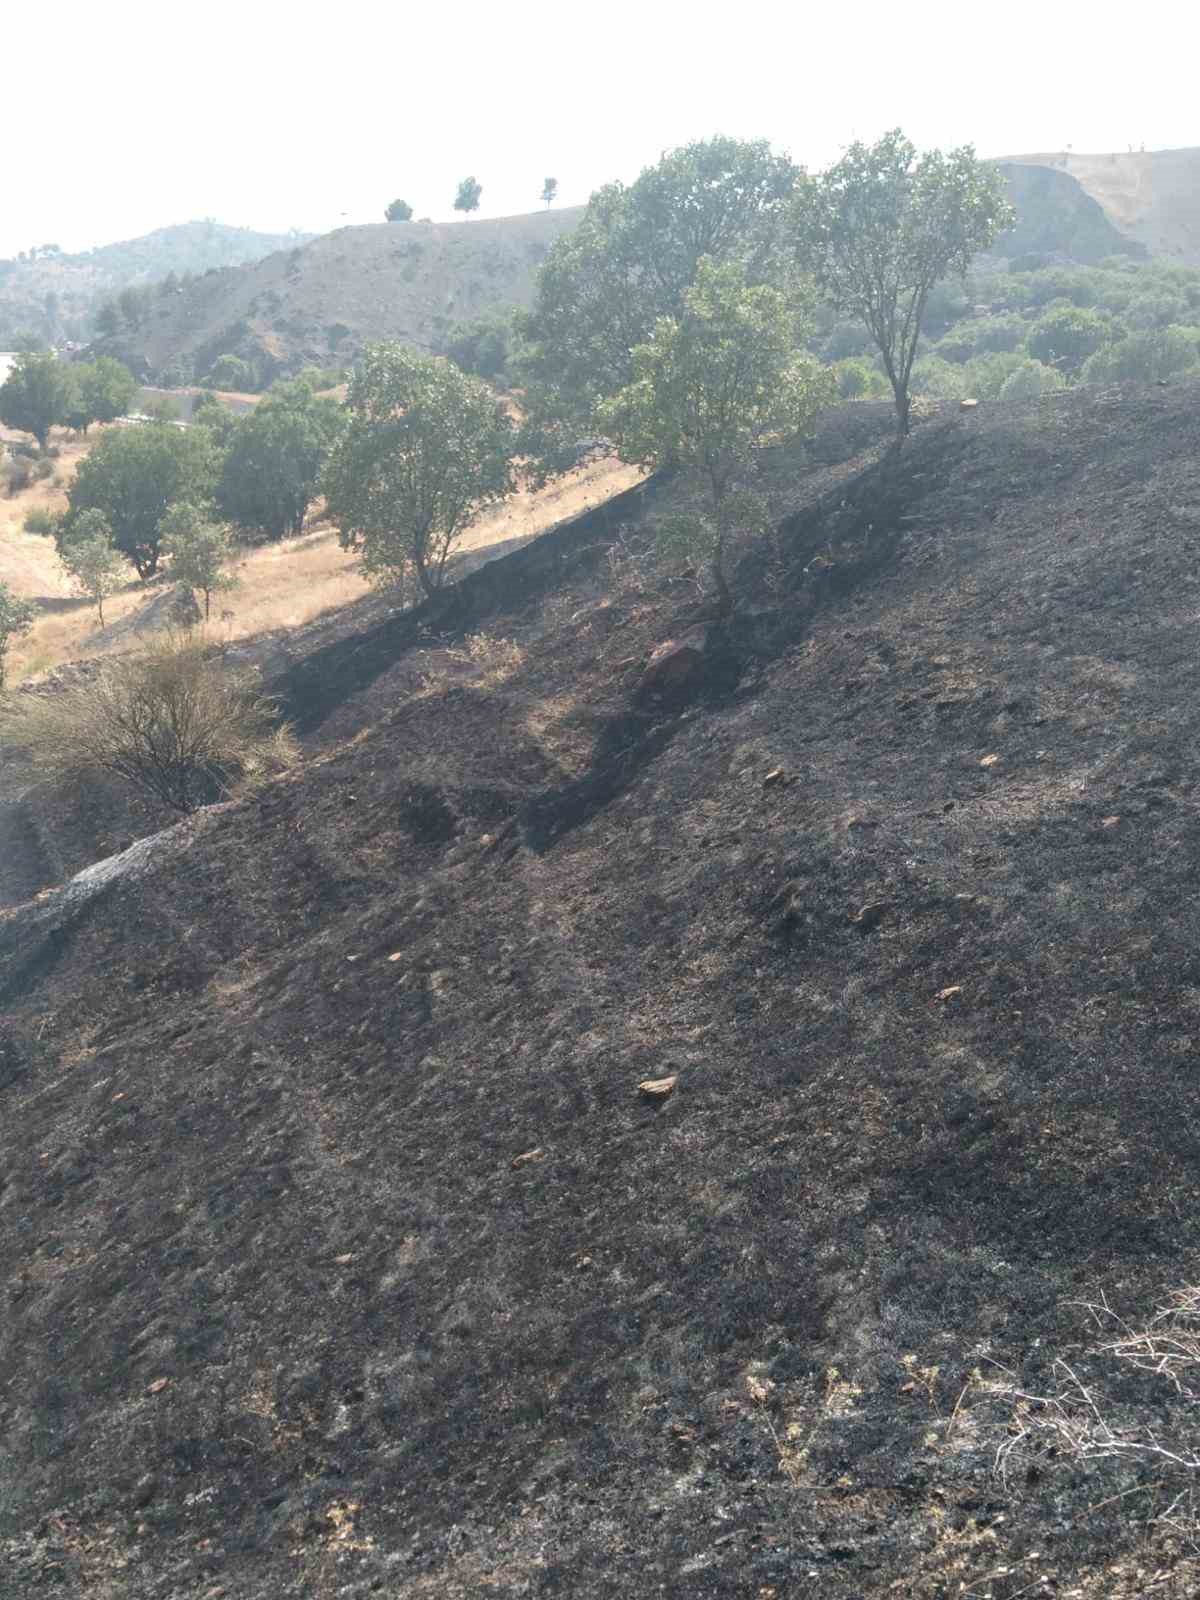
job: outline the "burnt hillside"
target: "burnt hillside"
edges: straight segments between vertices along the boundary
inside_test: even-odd
[[[284,684],[314,746],[306,768],[252,801],[212,809],[94,879],[0,916],[0,1431],[0,1552],[7,1595],[220,1596],[850,1596],[1060,1593],[1107,1597],[1195,1593],[1196,1565],[1173,1531],[1051,1462],[1000,1482],[991,1469],[1004,1421],[971,1372],[1011,1369],[1036,1385],[1054,1352],[1090,1338],[1072,1301],[1104,1293],[1131,1316],[1195,1270],[1199,957],[1196,624],[1200,603],[1200,387],[1073,392],[1034,405],[951,413],[923,422],[898,462],[818,448],[776,470],[789,505],[774,544],[742,565],[743,613],[671,704],[637,692],[649,651],[698,620],[695,586],[657,576],[638,556],[655,508],[571,544],[512,587],[496,574],[459,610],[320,640]],[[637,1084],[667,1077],[674,1093],[649,1101]]]

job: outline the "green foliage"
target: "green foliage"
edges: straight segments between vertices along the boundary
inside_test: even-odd
[[[1150,382],[1163,380],[1194,369],[1200,364],[1200,328],[1169,327],[1133,333],[1123,340],[1098,349],[1084,364],[1082,376],[1086,383],[1106,383],[1128,381]]]
[[[752,468],[757,450],[768,437],[793,436],[810,423],[819,406],[835,396],[832,375],[810,357],[796,352],[796,314],[786,295],[769,285],[749,283],[742,263],[701,260],[692,286],[683,293],[679,316],[659,319],[651,340],[634,348],[632,382],[599,409],[600,422],[624,461],[654,467],[673,464],[701,478],[711,498],[711,523],[698,536],[711,563],[714,583],[724,610],[733,604],[723,564],[730,527],[730,491]]]
[[[179,500],[205,504],[214,492],[219,461],[212,439],[204,428],[183,430],[165,423],[152,423],[107,433],[79,466],[69,493],[69,529],[86,509],[100,510],[113,531],[113,542],[144,580],[157,571],[161,548],[161,523],[168,506]]]
[[[1034,359],[1024,359],[1007,377],[1000,389],[998,398],[1005,402],[1030,399],[1065,388],[1066,380],[1057,369]]]
[[[940,400],[954,400],[968,397],[969,381],[965,368],[960,364],[948,362],[936,355],[928,355],[915,361],[911,369],[909,383],[912,393]]]
[[[256,383],[253,369],[247,361],[233,354],[224,354],[215,361],[203,381],[206,387],[229,392],[250,392]]]
[[[333,450],[323,479],[329,513],[338,526],[343,547],[360,550],[363,570],[376,583],[402,586],[414,577],[425,595],[433,595],[442,585],[448,558],[457,539],[478,511],[512,493],[515,437],[511,422],[487,386],[444,359],[426,356],[394,342],[369,347],[349,386],[350,425]]]
[[[148,394],[143,397],[141,404],[142,413],[153,421],[160,422],[171,422],[180,421],[180,402],[167,394]]]
[[[514,339],[511,315],[493,313],[469,322],[454,324],[439,342],[438,353],[447,356],[463,371],[494,383],[506,374],[510,358],[510,348]]]
[[[467,215],[479,208],[482,190],[481,184],[472,176],[463,179],[459,184],[454,202],[454,208]]]
[[[723,137],[690,144],[668,153],[630,186],[611,184],[593,194],[578,228],[556,242],[541,269],[532,311],[517,318],[517,329],[529,347],[523,374],[538,446],[549,466],[572,461],[571,442],[594,429],[594,407],[632,381],[632,348],[652,337],[658,317],[678,315],[702,258],[741,261],[749,283],[786,281],[781,235],[799,169],[763,142],[749,143]],[[559,456],[552,453],[554,445],[567,446]]]
[[[126,561],[112,544],[110,528],[100,512],[93,510],[81,514],[70,538],[60,547],[60,561],[78,592],[88,597],[97,607],[99,623],[104,626],[103,602],[105,598],[118,590],[126,580],[128,569]]]
[[[385,219],[390,222],[407,222],[411,220],[413,215],[413,207],[401,199],[394,199],[385,209]]]
[[[544,179],[541,199],[547,208],[553,203],[556,197],[558,188],[558,179],[553,177],[548,177]]]
[[[227,450],[242,423],[239,415],[210,391],[202,391],[193,401],[191,424],[204,428],[219,450]]]
[[[998,315],[971,316],[953,325],[951,329],[935,346],[935,353],[948,361],[968,361],[974,356],[987,353],[1014,352],[1023,344],[1028,331],[1028,323],[1017,313],[1003,313]]]
[[[860,322],[852,320],[840,320],[834,324],[821,345],[820,354],[826,362],[837,362],[869,355],[875,346],[870,334]]]
[[[0,387],[0,424],[32,434],[41,449],[45,449],[50,429],[55,425],[63,423],[73,399],[73,376],[69,366],[49,352],[21,354],[13,364],[5,382]]]
[[[263,695],[254,672],[230,669],[202,638],[188,634],[168,634],[152,642],[143,653],[105,660],[94,677],[54,695],[12,697],[0,730],[3,743],[24,751],[37,769],[52,777],[96,772],[117,777],[183,815],[239,786],[258,782],[295,761],[297,752],[289,730],[275,726],[275,703]]]
[[[328,454],[345,425],[345,411],[334,399],[318,398],[306,381],[298,380],[277,386],[233,429],[216,496],[223,514],[243,528],[255,530],[272,539],[300,534]]]
[[[109,423],[128,412],[139,388],[132,374],[124,365],[110,357],[100,356],[95,361],[80,368],[78,372],[84,407],[90,422]]]
[[[1111,337],[1111,322],[1103,314],[1071,305],[1060,305],[1047,310],[1029,329],[1025,345],[1027,353],[1035,359],[1069,374],[1078,371],[1085,361]]]
[[[794,205],[795,242],[799,260],[836,306],[859,317],[872,334],[893,389],[900,435],[908,431],[910,379],[929,297],[935,285],[952,273],[964,277],[975,254],[986,248],[1011,219],[998,170],[977,160],[970,146],[945,154],[935,150],[921,156],[898,129],[869,147],[857,142],[822,177],[800,185]]]
[[[4,687],[6,677],[7,655],[12,640],[29,632],[37,616],[37,607],[30,601],[15,594],[7,584],[0,580],[0,690]]]
[[[886,377],[869,361],[859,356],[837,362],[833,369],[839,397],[845,400],[872,400],[886,397],[890,391]]]
[[[1018,351],[988,353],[977,356],[964,364],[968,394],[979,399],[995,399],[999,397],[1005,383],[1011,375],[1025,365],[1029,359]]]
[[[163,552],[170,557],[170,575],[174,581],[202,593],[204,600],[204,620],[209,621],[212,593],[232,587],[235,581],[222,570],[234,553],[228,527],[206,517],[200,508],[189,502],[180,502],[171,506],[163,517],[161,528]]]

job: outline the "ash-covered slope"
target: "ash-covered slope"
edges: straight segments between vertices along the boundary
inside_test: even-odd
[[[997,1482],[990,1469],[1003,1421],[971,1372],[1011,1368],[1036,1385],[1055,1351],[1087,1336],[1071,1300],[1104,1292],[1133,1312],[1195,1263],[1200,912],[1195,889],[1200,392],[1183,387],[1130,394],[1091,391],[925,422],[892,469],[855,461],[779,469],[796,507],[771,558],[742,573],[746,608],[685,704],[638,701],[639,662],[696,609],[686,586],[638,575],[636,528],[610,562],[600,535],[486,623],[525,653],[375,629],[360,657],[330,645],[346,691],[359,736],[254,801],[207,812],[82,904],[10,912],[0,923],[6,1030],[0,1065],[0,1548],[7,1594],[270,1597],[323,1595],[942,1596],[1041,1579],[1088,1597],[1196,1590],[1171,1532],[1054,1468]],[[669,1075],[678,1083],[660,1104],[636,1086]],[[295,710],[327,679],[291,677]]]

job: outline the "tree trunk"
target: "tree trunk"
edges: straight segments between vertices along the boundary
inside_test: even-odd
[[[714,510],[715,535],[711,566],[714,584],[717,595],[719,617],[728,617],[734,609],[733,596],[728,583],[724,568],[725,540],[726,530],[724,505],[726,488],[716,477],[710,477],[710,484]]]

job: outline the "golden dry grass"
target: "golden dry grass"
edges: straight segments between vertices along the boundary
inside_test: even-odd
[[[20,594],[42,602],[46,609],[29,635],[12,642],[8,664],[8,681],[15,683],[65,662],[129,647],[127,637],[113,641],[109,630],[148,601],[145,589],[135,581],[105,602],[106,630],[100,630],[92,604],[74,598],[50,539],[24,533],[22,521],[35,505],[58,509],[66,505],[66,489],[79,461],[104,430],[96,429],[85,442],[56,437],[62,452],[56,464],[58,484],[39,483],[13,499],[0,498],[0,578]],[[238,587],[214,600],[214,620],[230,638],[240,638],[304,624],[324,612],[353,602],[369,591],[353,556],[339,547],[335,530],[319,523],[303,537],[246,552],[233,569]],[[637,482],[644,474],[611,458],[587,464],[540,492],[522,491],[468,530],[457,549],[465,553],[510,540],[529,537],[608,498]]]

